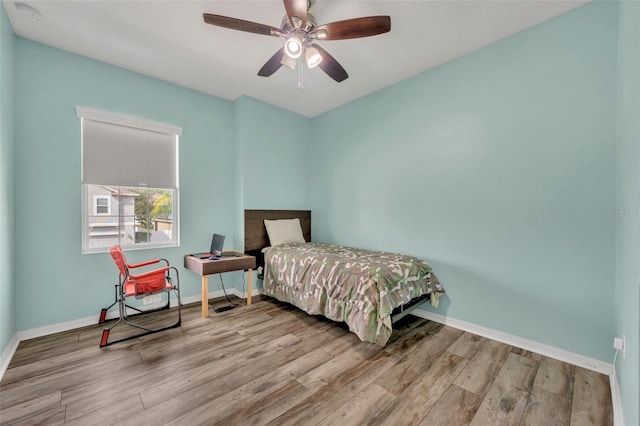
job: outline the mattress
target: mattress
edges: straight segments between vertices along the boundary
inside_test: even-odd
[[[437,308],[439,298],[444,292],[428,263],[418,258],[400,254],[375,251],[318,243],[276,245],[266,250],[263,293],[289,303],[311,314],[319,314],[335,321],[345,322],[362,341],[385,345],[392,333],[391,313],[395,308],[423,295],[429,295],[431,304]]]

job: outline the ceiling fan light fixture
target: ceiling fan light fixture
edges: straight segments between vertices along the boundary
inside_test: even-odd
[[[323,57],[322,56],[316,48],[312,46],[310,46],[306,48],[305,54],[305,58],[307,65],[310,69],[315,67],[319,65],[322,61]]]
[[[302,42],[297,37],[293,36],[289,37],[285,43],[285,51],[286,55],[293,59],[297,59],[301,56],[303,48]]]
[[[328,34],[326,30],[322,29],[318,29],[311,34],[312,37],[319,40],[323,40],[327,38]]]
[[[296,59],[290,58],[288,55],[284,54],[286,55],[282,55],[281,64],[292,70],[295,70],[298,61]]]

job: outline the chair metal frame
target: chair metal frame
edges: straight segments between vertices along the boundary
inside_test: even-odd
[[[128,264],[120,245],[112,247],[109,251],[117,265],[119,270],[118,282],[115,286],[115,301],[108,307],[102,309],[99,318],[99,324],[106,322],[107,311],[117,304],[119,316],[115,324],[103,330],[100,342],[100,348],[116,343],[178,327],[181,325],[181,300],[179,284],[179,273],[177,269],[169,264],[169,260],[162,258],[154,259],[135,264]],[[157,328],[151,328],[131,322],[129,318],[170,308],[170,295],[172,290],[176,293],[177,299],[178,317],[176,322]],[[126,297],[133,297],[140,299],[150,295],[167,292],[167,302],[162,306],[150,309],[140,309],[126,304]],[[121,323],[143,330],[141,333],[115,340],[109,341],[110,331]],[[143,285],[148,278],[158,280],[158,285],[161,273],[164,279],[164,286],[149,292]],[[161,263],[167,264],[156,269],[133,275],[130,270]],[[138,312],[129,316],[126,309]],[[175,283],[173,278],[171,273],[175,273]]]

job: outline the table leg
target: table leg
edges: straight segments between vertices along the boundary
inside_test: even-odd
[[[202,278],[202,315],[201,313],[202,318],[207,318],[208,316],[208,275],[203,275]]]
[[[252,291],[252,269],[248,269],[248,279],[247,298],[247,305],[251,305]]]

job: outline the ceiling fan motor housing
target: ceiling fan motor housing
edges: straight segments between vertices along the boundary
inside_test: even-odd
[[[310,32],[317,26],[315,18],[312,14],[307,14],[306,24],[304,28],[299,29],[305,32]],[[291,23],[288,16],[285,14],[282,20],[281,27],[282,31],[286,33],[292,32],[295,28]],[[298,19],[295,16],[294,19]]]

